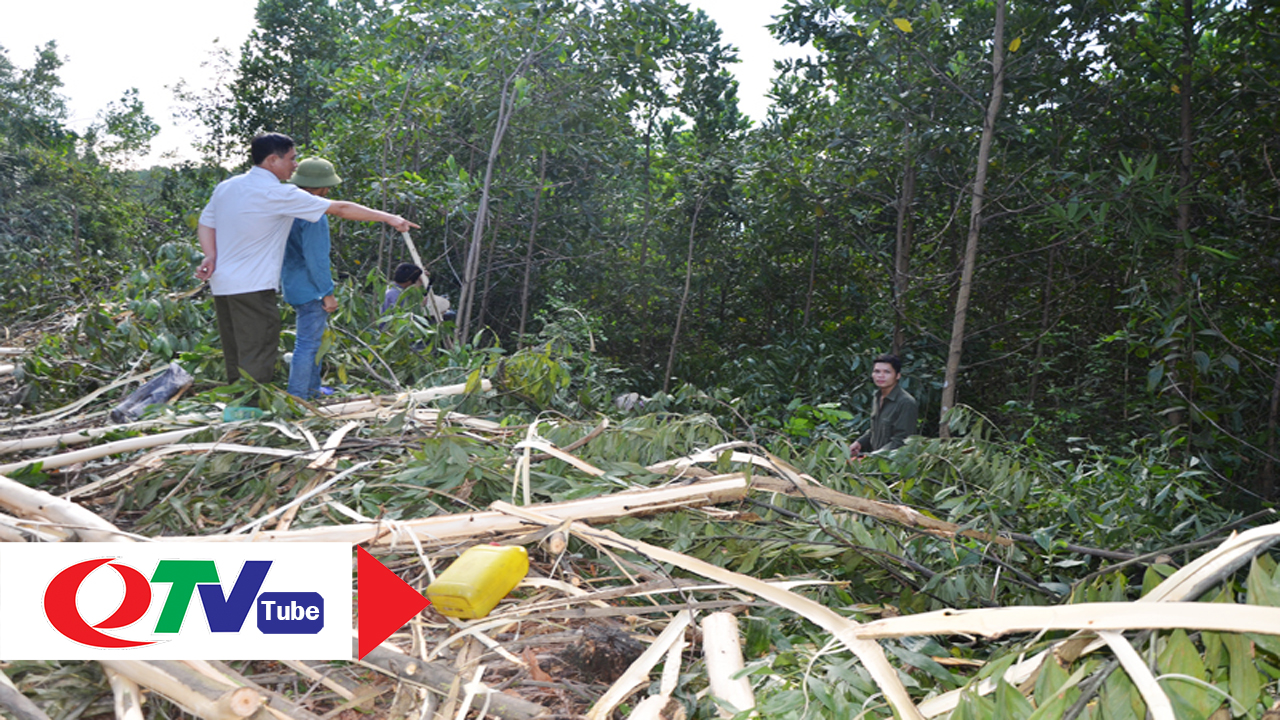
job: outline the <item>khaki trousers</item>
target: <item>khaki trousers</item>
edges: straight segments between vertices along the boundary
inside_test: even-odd
[[[272,381],[277,358],[281,325],[280,314],[274,289],[247,293],[214,297],[219,333],[222,343],[228,383],[236,383],[242,370],[259,383],[268,383]]]

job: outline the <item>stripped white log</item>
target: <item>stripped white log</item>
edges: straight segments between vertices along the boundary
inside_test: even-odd
[[[251,688],[235,686],[228,681],[220,682],[207,678],[188,667],[172,661],[159,661],[103,660],[103,666],[163,695],[189,712],[205,720],[238,720],[252,716],[263,706],[263,696]]]
[[[1263,526],[1238,534],[1234,533],[1221,544],[1180,569],[1161,583],[1137,602],[1161,602],[1182,600],[1206,578],[1211,578],[1233,568],[1239,567],[1255,554],[1257,550],[1275,543],[1280,539],[1280,521]]]
[[[321,451],[301,451],[278,448],[251,446],[233,443],[180,443],[166,446],[147,453],[135,459],[127,466],[106,477],[72,489],[61,497],[68,499],[87,496],[106,491],[117,484],[122,484],[130,475],[161,465],[160,458],[170,454],[189,453],[231,452],[243,455],[257,455],[304,460],[318,455]]]
[[[828,607],[792,592],[786,591],[755,578],[727,570],[698,559],[640,541],[630,540],[614,532],[592,528],[580,523],[574,523],[570,525],[571,532],[589,541],[645,555],[655,560],[734,586],[801,615],[829,632],[857,656],[899,717],[908,720],[918,720],[922,717],[894,668],[889,662],[882,648],[876,641],[857,637],[862,624],[839,615]],[[490,507],[546,525],[557,524],[562,521],[539,514],[536,508],[518,508],[507,503],[495,502]]]
[[[12,364],[4,363],[6,364],[0,364],[0,376],[8,375],[14,373],[16,369],[16,365]]]
[[[144,720],[144,714],[141,707],[144,700],[139,686],[131,680],[108,667],[104,667],[104,672],[109,682],[113,695],[113,706],[117,720]]]
[[[466,383],[437,387],[394,395],[322,406],[318,410],[320,415],[335,418],[344,418],[351,414],[402,407],[411,403],[421,403],[445,397],[466,394]],[[490,381],[486,379],[480,382],[480,392],[489,392],[492,387]]]
[[[2,535],[4,541],[14,541],[59,542],[75,540],[75,532],[65,529],[60,525],[47,521],[31,519],[21,519],[0,512],[0,527],[3,531]]]
[[[669,648],[663,663],[663,670],[660,682],[659,693],[646,698],[636,705],[628,720],[683,720],[685,714],[683,706],[678,703],[673,704],[672,695],[678,686],[683,651],[688,644],[681,635]]]
[[[1223,603],[1215,603],[1209,613],[1205,604],[1192,602],[1136,603],[1111,602],[1107,603],[1086,603],[1057,606],[1026,606],[961,610],[945,610],[883,619],[863,624],[858,633],[859,637],[879,639],[923,635],[975,635],[992,638],[1015,632],[1036,632],[1047,630],[1123,631],[1133,629],[1195,629],[1219,632],[1241,632],[1280,635],[1280,607]]]
[[[0,466],[0,474],[11,473],[39,462],[43,470],[58,468],[105,457],[110,455],[135,451],[169,444],[201,431],[223,426],[219,425],[189,428],[151,435],[143,436],[116,441],[93,447],[44,457],[25,460]]]
[[[242,542],[246,541],[343,542],[378,545],[408,542],[410,534],[425,542],[437,543],[461,539],[504,534],[530,529],[530,523],[502,512],[484,511],[426,518],[395,523],[359,523],[351,525],[290,530],[285,532],[263,531],[250,534],[165,537],[165,542]],[[559,522],[574,520],[607,522],[625,516],[640,515],[682,507],[689,507],[740,500],[747,494],[748,482],[741,472],[705,480],[692,484],[625,492],[561,503],[531,506]]]
[[[1153,720],[1177,720],[1170,699],[1160,686],[1150,669],[1123,635],[1112,631],[1099,631],[1099,636],[1109,647],[1139,691]]]
[[[585,473],[594,477],[602,477],[606,472],[556,447],[547,441],[539,439],[528,439],[514,446],[516,450],[530,448],[536,449],[557,459],[561,460]]]
[[[0,442],[0,455],[14,452],[60,446],[68,446],[88,442],[108,434],[148,429],[161,426],[177,426],[189,422],[201,422],[206,425],[218,422],[209,416],[197,415],[144,421],[93,428],[87,428],[70,432],[30,437]]]
[[[129,538],[112,524],[80,506],[37,489],[29,487],[0,474],[0,506],[18,517],[49,521],[72,529],[79,539],[90,542],[131,542]]]
[[[1145,605],[1179,601],[1203,583],[1213,580],[1224,572],[1245,562],[1257,552],[1280,539],[1280,523],[1273,523],[1239,534],[1234,534],[1220,545],[1185,566],[1163,581],[1149,593],[1137,601]],[[1013,665],[999,678],[987,678],[977,685],[976,691],[983,695],[994,692],[1000,679],[1016,687],[1032,677],[1045,661],[1072,644],[1085,644],[1077,652],[1069,653],[1073,657],[1089,653],[1105,645],[1092,634],[1083,632],[1058,642],[1048,649]],[[924,701],[919,707],[926,718],[930,718],[950,712],[958,706],[962,693],[974,689],[960,688]]]
[[[755,699],[749,679],[745,677],[733,677],[745,668],[737,618],[730,612],[714,612],[701,620],[705,661],[712,696],[733,710],[721,706],[719,710],[721,717],[730,717],[739,712],[754,709]]]
[[[27,535],[22,529],[23,525],[22,521],[15,517],[6,514],[0,513],[0,542],[25,542],[29,539]]]
[[[433,408],[419,408],[413,411],[412,416],[416,421],[433,423],[464,426],[480,430],[493,431],[509,431],[513,429],[505,426],[500,423],[455,412],[446,412]]]
[[[650,673],[672,645],[682,638],[693,618],[690,610],[682,610],[669,622],[667,627],[659,636],[628,668],[595,703],[586,714],[587,720],[605,720],[611,716],[614,709],[640,687],[648,683]]]

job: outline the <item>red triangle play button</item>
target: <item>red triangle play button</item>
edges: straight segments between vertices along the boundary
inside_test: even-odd
[[[361,659],[412,618],[430,604],[429,600],[402,580],[361,547],[357,547],[358,654]]]

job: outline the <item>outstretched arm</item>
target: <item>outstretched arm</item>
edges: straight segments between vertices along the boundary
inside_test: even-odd
[[[400,216],[376,210],[356,203],[344,201],[335,201],[330,204],[327,214],[350,220],[373,222],[383,222],[401,232],[406,232],[411,228],[416,228],[420,226],[410,222]]]
[[[216,268],[217,249],[216,240],[216,229],[202,224],[198,224],[197,235],[204,257],[196,272],[196,277],[201,280],[208,280]]]

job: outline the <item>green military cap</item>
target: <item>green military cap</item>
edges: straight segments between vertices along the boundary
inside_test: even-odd
[[[308,158],[299,162],[297,167],[293,174],[287,182],[305,188],[321,188],[335,186],[341,182],[331,162],[320,158]]]

